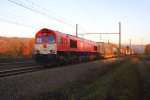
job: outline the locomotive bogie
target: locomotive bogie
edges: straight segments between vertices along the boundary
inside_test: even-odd
[[[56,54],[50,54],[52,55],[44,54],[35,54],[35,60],[39,65],[46,66],[50,64],[51,65],[57,64],[56,63],[56,59],[57,61],[56,57],[57,59]]]

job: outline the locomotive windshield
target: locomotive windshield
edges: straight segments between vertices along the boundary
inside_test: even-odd
[[[55,41],[55,40],[54,36],[47,36],[46,39],[46,43],[54,43]]]
[[[37,36],[36,38],[36,42],[37,44],[41,44],[44,43],[44,36]]]

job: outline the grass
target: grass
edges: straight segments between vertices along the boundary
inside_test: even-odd
[[[122,63],[116,63],[106,66],[104,66],[100,69],[93,71],[85,76],[84,76],[81,78],[72,82],[68,83],[57,89],[53,91],[50,91],[46,93],[42,93],[37,95],[30,98],[32,100],[76,100],[142,100],[141,94],[140,96],[142,90],[140,85],[141,79],[141,78],[138,67],[137,66],[138,63],[137,59],[131,59],[131,61]],[[145,84],[147,83],[143,83],[142,85]],[[150,99],[146,99],[144,100],[148,100]],[[150,78],[150,76],[147,77]]]
[[[141,89],[140,94],[142,98],[145,98],[142,100],[150,100],[150,62],[146,61],[149,59],[147,59],[139,63],[143,66],[138,66],[140,73],[140,78],[141,84],[140,82]]]

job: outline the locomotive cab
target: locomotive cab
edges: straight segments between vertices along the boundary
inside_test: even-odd
[[[47,62],[51,61],[51,63],[56,61],[53,60],[56,60],[57,48],[56,41],[56,37],[54,33],[52,32],[54,31],[49,31],[46,29],[44,29],[40,31],[36,34],[35,39],[35,61],[42,65],[47,65]]]
[[[56,50],[55,37],[54,35],[50,35],[46,36],[45,35],[43,36],[37,36],[36,39],[35,43],[36,41],[35,46],[36,53],[43,54],[56,54],[57,53]]]

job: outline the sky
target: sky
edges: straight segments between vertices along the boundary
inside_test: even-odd
[[[150,23],[150,0],[1,0],[0,7],[0,36],[13,37],[34,37],[39,30],[43,28],[47,28],[73,35],[75,35],[76,31],[76,24],[78,24],[78,34],[89,33],[119,33],[119,22],[121,22],[121,43],[129,44],[131,38],[132,44],[146,44],[150,43],[150,27],[149,29]],[[78,35],[78,36],[98,42],[107,42],[118,43],[119,34],[112,35],[108,34],[99,35],[87,34],[82,35]]]

